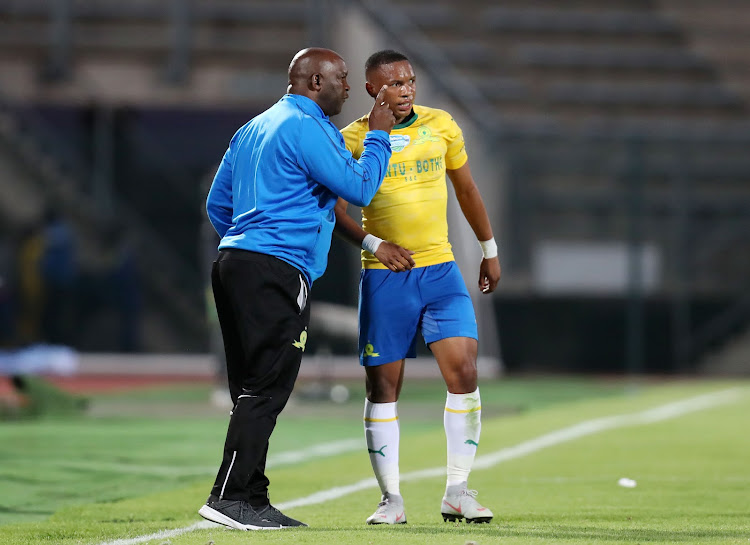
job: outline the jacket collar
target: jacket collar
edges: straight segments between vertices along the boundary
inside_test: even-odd
[[[319,117],[325,119],[329,117],[325,115],[319,105],[311,99],[302,95],[292,94],[285,94],[282,98],[282,100],[288,100],[292,101],[306,113],[313,116]]]

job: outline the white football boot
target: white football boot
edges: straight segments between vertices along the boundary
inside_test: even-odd
[[[488,523],[493,519],[493,514],[491,510],[481,505],[475,498],[477,494],[477,490],[468,490],[466,481],[458,485],[448,486],[442,501],[441,512],[444,521],[460,521],[464,518],[467,523]]]
[[[386,493],[382,497],[377,509],[371,516],[366,519],[366,524],[406,524],[406,519],[404,509],[404,504],[402,496],[398,495],[393,495]]]

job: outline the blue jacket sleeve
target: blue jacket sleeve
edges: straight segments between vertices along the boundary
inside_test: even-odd
[[[218,168],[207,197],[206,205],[206,209],[208,217],[219,236],[223,238],[227,230],[232,226],[233,210],[232,187],[232,167],[230,151],[231,147],[227,150]]]
[[[385,176],[391,155],[389,135],[384,131],[369,131],[364,140],[364,150],[358,162],[345,147],[343,136],[331,123],[330,128],[311,118],[302,125],[299,143],[300,163],[308,172],[312,179],[325,186],[335,194],[359,206],[367,206],[377,192]]]

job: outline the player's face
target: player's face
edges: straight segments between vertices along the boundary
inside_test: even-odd
[[[372,71],[368,76],[368,81],[376,92],[381,89],[383,85],[387,85],[385,99],[394,114],[397,123],[399,123],[410,114],[416,96],[416,77],[409,61],[399,61],[389,64],[385,64]]]
[[[324,63],[321,69],[321,88],[318,98],[318,103],[323,111],[328,116],[334,116],[340,113],[344,103],[348,98],[348,92],[350,88],[347,81],[348,71],[343,59],[338,58],[332,61]]]

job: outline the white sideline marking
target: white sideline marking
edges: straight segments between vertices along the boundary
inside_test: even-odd
[[[585,421],[563,429],[557,430],[511,447],[475,458],[473,469],[486,469],[503,462],[522,457],[540,450],[582,437],[617,428],[662,421],[736,401],[740,396],[740,388],[730,388],[677,401],[640,412],[606,417]],[[322,503],[333,500],[358,491],[377,487],[377,480],[373,477],[344,486],[336,487],[276,505],[281,510]],[[135,545],[153,540],[172,538],[196,530],[220,526],[205,520],[186,527],[161,531],[140,537],[103,542],[98,545]],[[411,481],[441,476],[445,475],[445,466],[401,474],[401,481]]]
[[[289,465],[308,460],[313,457],[325,457],[335,455],[344,452],[354,451],[362,448],[362,443],[361,439],[348,439],[315,445],[304,450],[290,451],[283,452],[269,459],[267,467],[276,467],[284,465]],[[212,472],[216,472],[217,468],[214,467]]]

